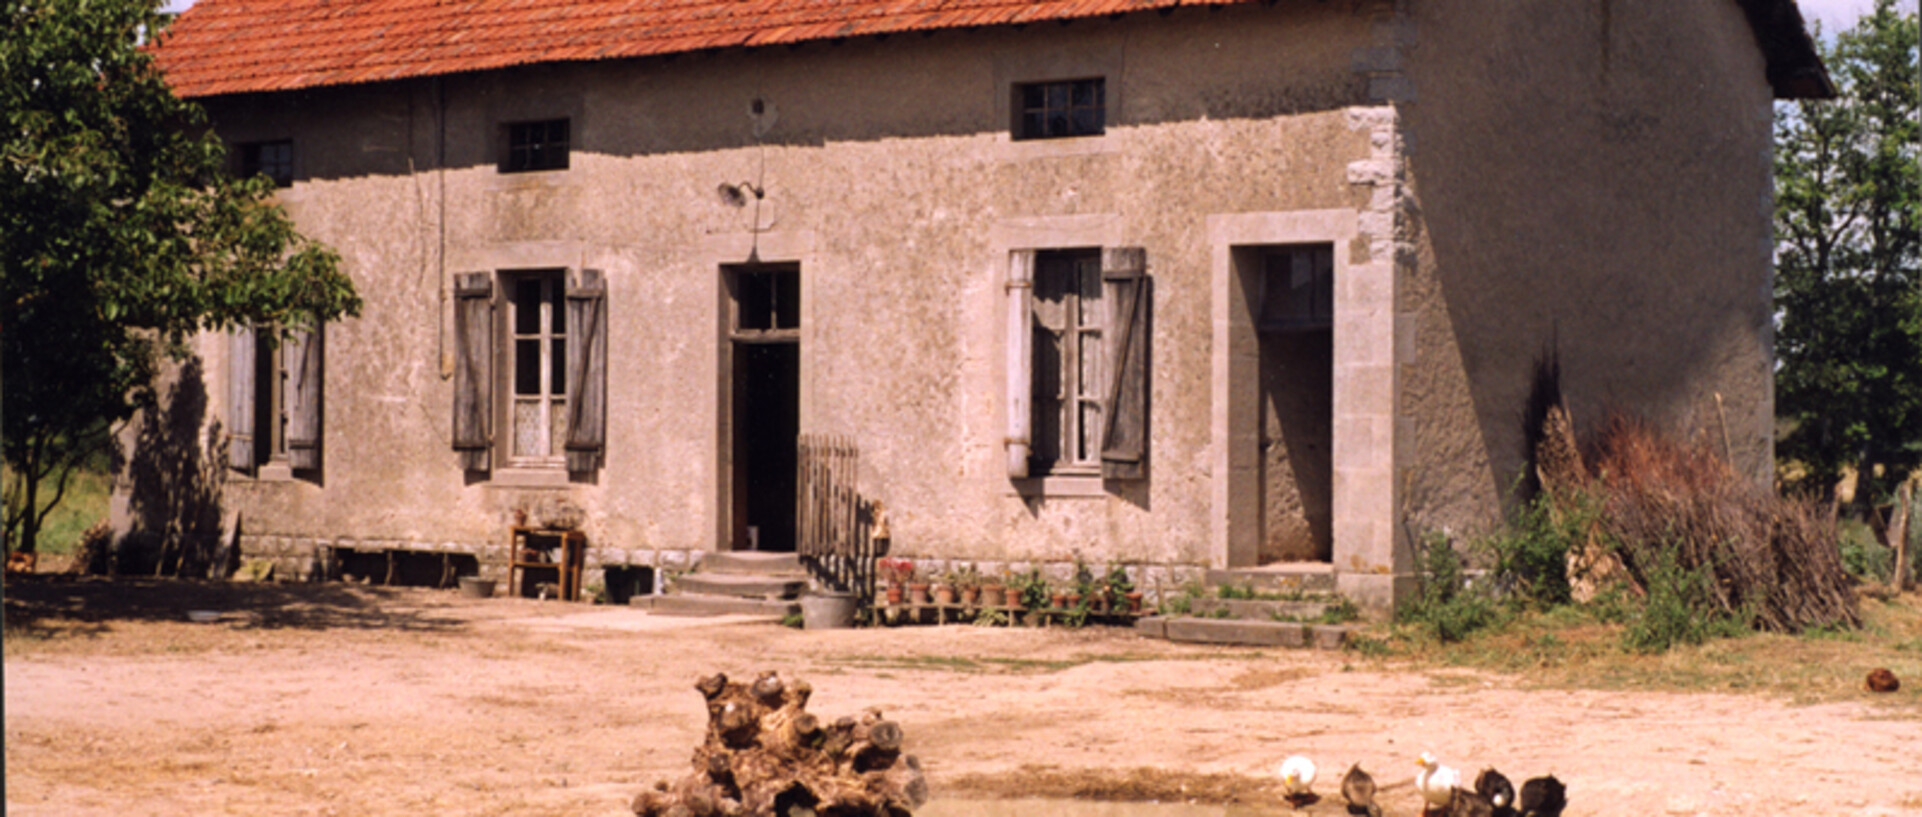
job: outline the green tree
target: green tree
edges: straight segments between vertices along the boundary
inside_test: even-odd
[[[0,422],[7,471],[5,529],[10,548],[32,552],[44,516],[61,499],[73,468],[108,443],[114,426],[152,398],[149,386],[163,355],[184,359],[187,339],[199,331],[245,325],[292,325],[358,314],[361,303],[330,250],[297,236],[288,217],[271,201],[273,183],[262,177],[238,180],[227,175],[225,150],[199,106],[175,97],[140,42],[162,31],[169,18],[158,10],[158,0],[0,0],[7,33],[0,35],[0,94],[6,121],[0,144],[0,368],[4,383]]]
[[[1858,505],[1881,500],[1922,461],[1922,272],[1918,268],[1918,228],[1922,226],[1922,171],[1918,171],[1918,26],[1916,13],[1896,14],[1894,0],[1879,0],[1874,11],[1828,45],[1816,43],[1838,89],[1838,99],[1787,104],[1779,110],[1776,138],[1776,203],[1777,411],[1790,428],[1777,453],[1805,468],[1807,487],[1828,498],[1846,468],[1858,473]]]

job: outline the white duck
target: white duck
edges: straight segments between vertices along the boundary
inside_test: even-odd
[[[1431,753],[1423,752],[1416,763],[1421,769],[1416,778],[1416,786],[1425,800],[1423,815],[1431,814],[1435,809],[1448,806],[1452,798],[1454,789],[1461,785],[1461,777],[1456,769],[1440,764]]]
[[[1317,768],[1311,760],[1303,756],[1295,755],[1284,760],[1278,772],[1286,790],[1286,799],[1297,808],[1304,804],[1314,802],[1317,798],[1311,793],[1311,787],[1316,778]]]

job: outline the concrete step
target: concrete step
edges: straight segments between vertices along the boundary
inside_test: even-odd
[[[678,593],[670,595],[637,596],[630,600],[630,605],[648,610],[657,615],[692,617],[726,615],[750,615],[765,616],[776,620],[800,613],[800,605],[796,602],[744,598],[733,596],[692,593]]]
[[[1336,589],[1333,565],[1321,562],[1287,562],[1256,567],[1206,571],[1205,583],[1211,586],[1225,585],[1273,593],[1333,593]]]
[[[803,575],[802,565],[797,554],[748,551],[726,551],[704,553],[701,560],[701,572],[718,573],[774,575],[789,574]]]
[[[757,599],[797,599],[807,584],[801,576],[719,573],[701,571],[681,575],[675,581],[671,593],[676,594],[702,594]]]
[[[1211,618],[1228,618],[1255,621],[1282,621],[1310,622],[1320,618],[1337,602],[1333,598],[1312,600],[1290,601],[1197,598],[1191,602],[1190,613],[1196,617]]]
[[[1300,648],[1312,646],[1321,649],[1341,649],[1354,629],[1346,625],[1307,624],[1287,622],[1155,616],[1137,620],[1137,630],[1144,635],[1177,642],[1248,646],[1266,646]]]

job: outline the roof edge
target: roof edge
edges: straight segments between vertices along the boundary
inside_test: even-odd
[[[1795,0],[1738,0],[1765,59],[1767,80],[1776,99],[1831,99],[1837,97],[1837,91],[1822,61]]]

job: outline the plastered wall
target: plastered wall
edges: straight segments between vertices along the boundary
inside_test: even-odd
[[[711,550],[724,535],[722,266],[747,259],[799,263],[803,285],[801,430],[854,436],[861,448],[861,491],[886,503],[898,552],[963,559],[1208,565],[1211,508],[1210,213],[1354,210],[1366,197],[1346,181],[1344,167],[1370,150],[1345,109],[1365,99],[1366,78],[1352,72],[1348,56],[1368,35],[1367,18],[1336,2],[1159,15],[629,62],[537,67],[414,82],[207,101],[220,132],[232,142],[294,138],[298,181],[280,199],[305,233],[336,248],[368,303],[363,317],[328,327],[323,468],[316,479],[229,478],[224,494],[265,546],[298,549],[304,541],[483,550],[502,538],[513,509],[556,495],[582,505],[597,562],[648,562],[659,552]],[[1004,464],[1004,277],[1009,249],[1096,244],[1144,246],[1155,285],[1149,480],[1103,487],[1011,484]],[[483,480],[462,472],[450,447],[450,276],[464,271],[585,266],[605,270],[610,293],[607,465],[588,480],[498,470]],[[1106,76],[1109,129],[1103,137],[1041,142],[1008,139],[1010,82]],[[573,164],[566,172],[498,174],[500,121],[571,117]],[[719,202],[717,185],[752,181],[767,191],[760,217]],[[776,116],[758,143],[747,110],[760,97]],[[211,378],[221,377],[221,344],[203,344]]]
[[[1735,466],[1765,480],[1772,460],[1770,189],[1771,96],[1756,43],[1734,2],[1637,3],[1614,0],[1526,0],[1494,4],[1438,0],[1407,4],[1403,61],[1410,85],[1399,109],[1407,187],[1400,213],[1401,281],[1396,304],[1407,354],[1400,362],[1398,457],[1403,509],[1412,530],[1471,535],[1497,519],[1524,466],[1521,415],[1537,357],[1559,350],[1564,391],[1579,432],[1617,411],[1646,417],[1679,437],[1707,436],[1719,449],[1725,432]]]
[[[1018,568],[1076,558],[1154,566],[1165,579],[1260,562],[1259,361],[1236,260],[1244,248],[1287,243],[1332,244],[1336,270],[1330,418],[1333,560],[1342,590],[1378,610],[1409,586],[1409,536],[1438,530],[1466,536],[1496,523],[1523,461],[1520,415],[1537,355],[1556,347],[1578,426],[1623,408],[1685,433],[1726,432],[1738,466],[1762,474],[1769,463],[1769,95],[1755,42],[1734,3],[1363,1],[1280,4],[607,63],[543,66],[390,84],[205,101],[230,142],[294,138],[297,182],[279,197],[305,233],[334,247],[368,303],[364,316],[328,327],[323,467],[316,475],[226,473],[219,493],[253,551],[293,560],[324,544],[464,551],[495,558],[514,510],[563,496],[585,509],[590,564],[683,565],[726,542],[728,487],[723,266],[758,259],[799,265],[802,282],[801,431],[851,436],[861,448],[860,491],[887,506],[897,553]],[[1009,480],[1005,447],[1006,273],[1012,250],[1139,245],[1155,282],[1147,481]],[[607,273],[610,323],[606,466],[585,478],[508,469],[463,474],[451,446],[451,276],[467,271],[591,267]],[[1011,142],[1011,83],[1106,76],[1108,132],[1096,138]],[[503,121],[570,118],[573,162],[565,172],[499,174]],[[199,344],[208,400],[199,438],[216,441],[224,406],[224,346],[211,336]],[[747,182],[765,189],[760,212],[722,204],[716,187]],[[772,114],[758,139],[748,106],[758,97]]]

